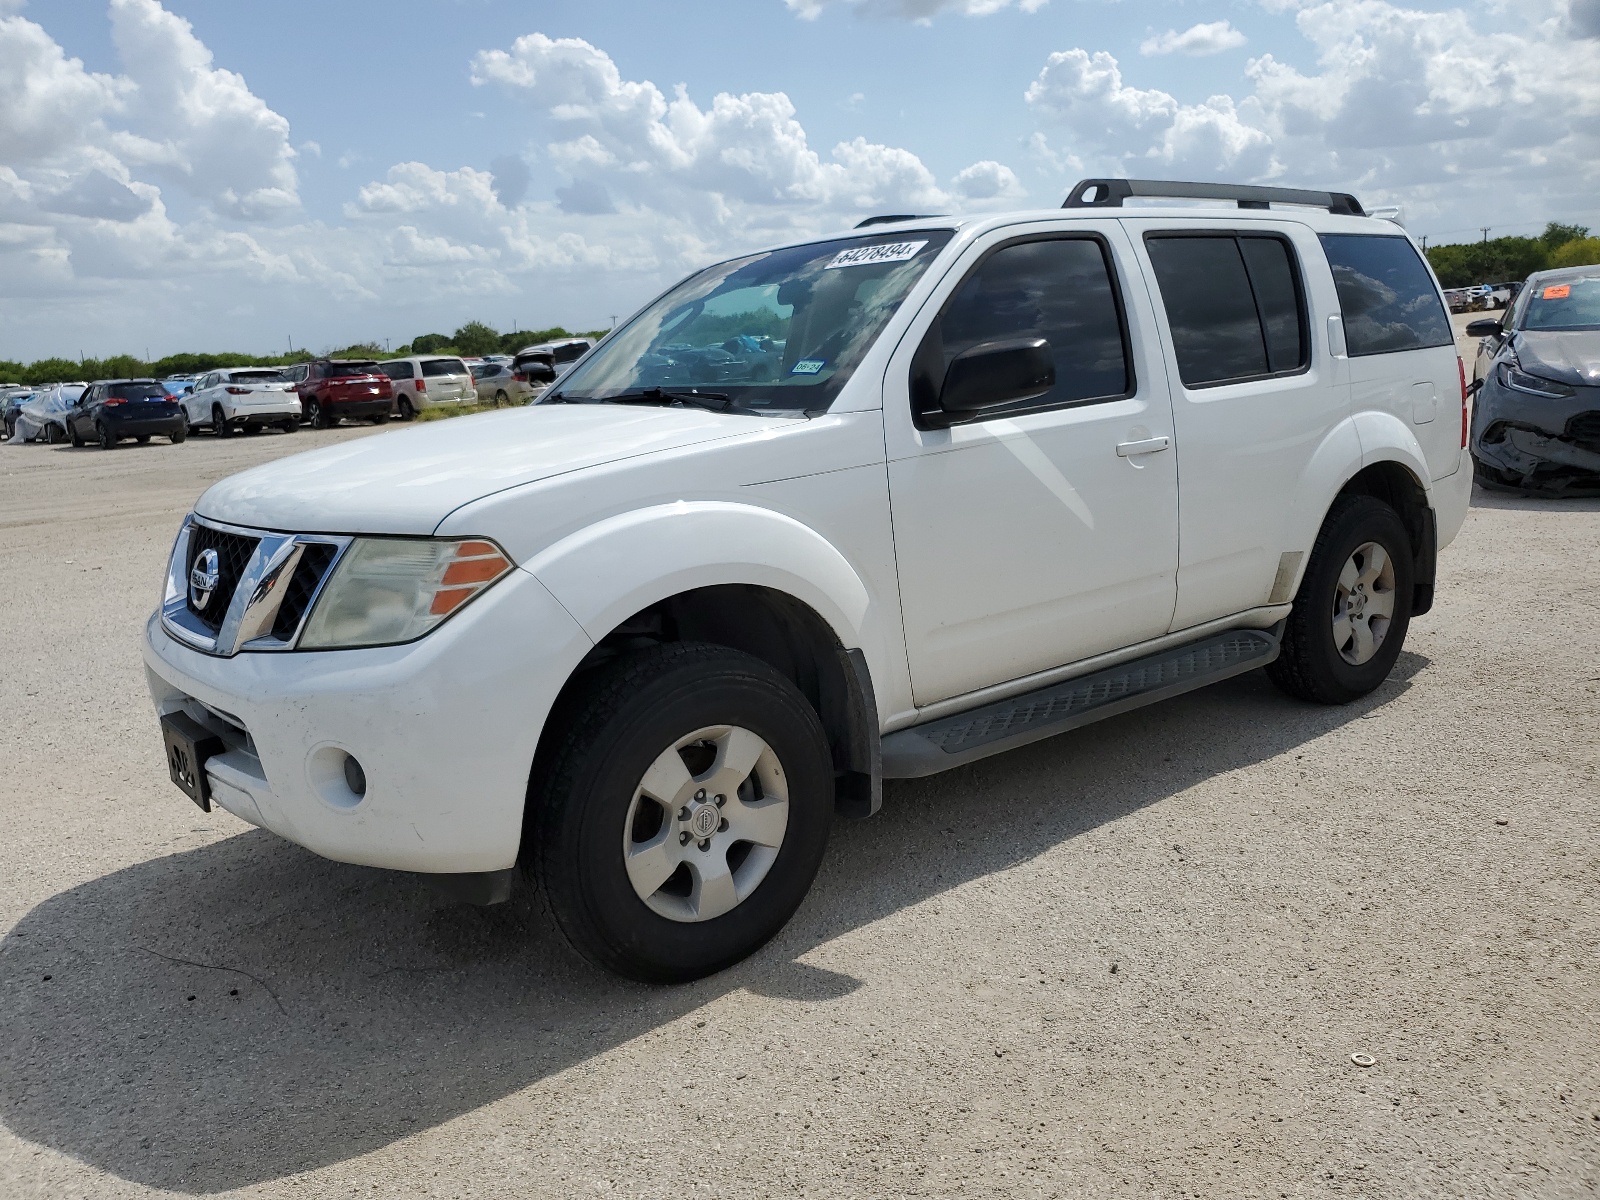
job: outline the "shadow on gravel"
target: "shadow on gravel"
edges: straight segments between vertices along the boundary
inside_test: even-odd
[[[516,903],[496,909],[442,908],[414,878],[330,863],[259,831],[134,866],[52,897],[30,911],[0,945],[0,1119],[13,1133],[136,1183],[193,1194],[222,1192],[347,1160],[480,1107],[657,1028],[739,988],[803,1003],[830,1004],[863,982],[797,961],[816,946],[961,884],[1012,867],[1103,823],[1164,800],[1203,779],[1279,755],[1378,709],[1429,661],[1408,652],[1385,687],[1361,703],[1333,710],[1288,702],[1258,673],[928,780],[890,785],[884,811],[870,822],[839,824],[816,889],[788,929],[752,959],[714,978],[674,989],[632,985],[598,973],[569,953],[545,919]],[[1012,823],[1001,828],[972,821],[973,808],[1002,801]],[[172,821],[183,822],[185,801],[174,791]]]

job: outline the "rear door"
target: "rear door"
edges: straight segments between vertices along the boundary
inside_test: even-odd
[[[1173,612],[1177,551],[1177,482],[1170,401],[1165,374],[1144,365],[1158,360],[1152,315],[1126,238],[1116,221],[1075,221],[998,230],[973,242],[897,349],[885,378],[884,401],[893,530],[914,699],[921,707],[1165,634]],[[937,393],[954,355],[981,342],[1038,337],[1047,339],[1055,357],[1056,384],[1046,396],[945,427],[936,424]]]
[[[1181,490],[1177,603],[1172,625],[1174,631],[1290,599],[1286,590],[1299,564],[1292,525],[1296,500],[1316,450],[1350,411],[1344,362],[1331,354],[1325,322],[1314,323],[1311,314],[1335,312],[1332,283],[1314,233],[1298,221],[1126,218],[1156,295],[1166,368],[1173,384]]]
[[[1349,355],[1353,405],[1356,412],[1379,411],[1392,414],[1412,431],[1423,451],[1431,478],[1438,480],[1454,473],[1461,463],[1462,427],[1458,357],[1452,326],[1432,275],[1408,237],[1398,234],[1323,234],[1322,239],[1338,292]]]

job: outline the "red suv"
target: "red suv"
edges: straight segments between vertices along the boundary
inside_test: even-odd
[[[376,360],[333,360],[325,359],[296,365],[285,370],[284,374],[300,398],[304,415],[314,428],[330,428],[342,418],[366,419],[380,425],[388,420],[393,406],[392,381],[380,369]]]

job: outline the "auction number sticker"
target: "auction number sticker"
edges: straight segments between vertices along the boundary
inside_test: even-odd
[[[906,261],[915,257],[918,252],[928,244],[927,240],[920,241],[867,245],[842,251],[823,269],[830,270],[840,268]]]
[[[1543,290],[1542,298],[1547,300],[1562,299],[1569,298],[1570,294],[1570,285],[1555,285],[1548,286]]]
[[[791,375],[815,375],[821,372],[826,364],[826,360],[811,359],[797,361],[791,369]]]

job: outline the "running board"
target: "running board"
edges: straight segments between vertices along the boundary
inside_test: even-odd
[[[882,769],[884,778],[918,778],[949,769],[1156,702],[1265,666],[1277,658],[1281,644],[1276,633],[1258,630],[1235,630],[888,735],[882,738]]]

